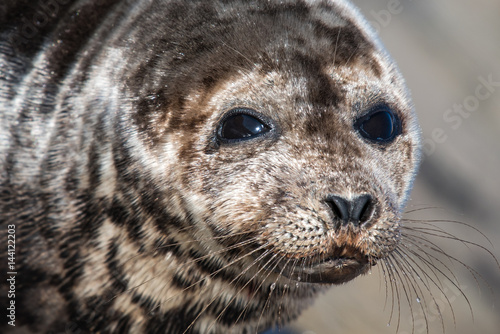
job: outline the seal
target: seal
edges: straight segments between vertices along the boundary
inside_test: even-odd
[[[254,333],[295,319],[317,294],[333,284],[345,283],[390,257],[402,239],[400,221],[419,161],[419,132],[416,117],[403,78],[377,37],[355,8],[344,0],[254,0],[179,1],[175,0],[62,0],[37,1],[3,0],[0,18],[0,210],[3,241],[9,224],[16,228],[16,328],[26,332],[175,333]]]

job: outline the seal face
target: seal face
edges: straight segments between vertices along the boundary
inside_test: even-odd
[[[412,184],[419,157],[418,125],[404,83],[395,65],[357,11],[345,1],[149,1],[89,0],[59,2],[48,10],[43,1],[33,1],[28,9],[22,1],[6,1],[1,10],[0,42],[1,168],[0,199],[2,223],[16,224],[22,249],[18,272],[31,273],[19,282],[19,304],[27,318],[19,320],[34,333],[70,328],[84,331],[151,333],[251,333],[293,320],[322,288],[351,280],[394,251],[400,237],[400,216]],[[46,13],[46,23],[37,25],[35,36],[27,36],[23,18]],[[46,314],[46,305],[51,304],[51,314]]]

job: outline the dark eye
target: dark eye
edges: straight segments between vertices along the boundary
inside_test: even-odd
[[[272,128],[259,119],[255,111],[248,109],[238,108],[230,111],[228,116],[224,118],[219,127],[218,135],[220,139],[231,142],[251,139],[268,133]]]
[[[401,123],[399,118],[389,108],[384,106],[376,109],[367,115],[362,117],[355,122],[354,126],[361,135],[361,136],[370,141],[382,144],[392,142],[401,132]]]

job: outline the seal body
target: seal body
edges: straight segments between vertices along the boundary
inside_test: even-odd
[[[2,240],[6,240],[7,225],[16,225],[17,327],[29,332],[254,333],[295,318],[313,299],[316,294],[332,284],[345,282],[363,273],[395,248],[400,236],[399,220],[418,163],[418,130],[411,103],[399,71],[357,11],[345,1],[288,1],[60,0],[40,1],[6,0],[0,7],[0,210]]]

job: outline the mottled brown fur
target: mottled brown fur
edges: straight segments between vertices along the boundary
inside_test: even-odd
[[[41,8],[43,1],[28,2],[9,0],[1,6],[0,45],[0,211],[3,241],[6,223],[17,225],[18,327],[30,332],[254,333],[295,318],[326,286],[351,280],[396,249],[401,235],[399,220],[414,178],[419,156],[418,127],[406,89],[397,68],[359,14],[344,1],[267,1],[85,0],[65,1],[31,40],[23,35],[23,22]],[[223,142],[217,130],[234,108],[252,109],[271,129],[264,135],[240,143]],[[353,125],[374,108],[389,108],[401,121],[401,132],[389,143],[369,143]],[[364,223],[342,222],[327,202],[332,194],[350,200],[369,193],[373,211]]]

